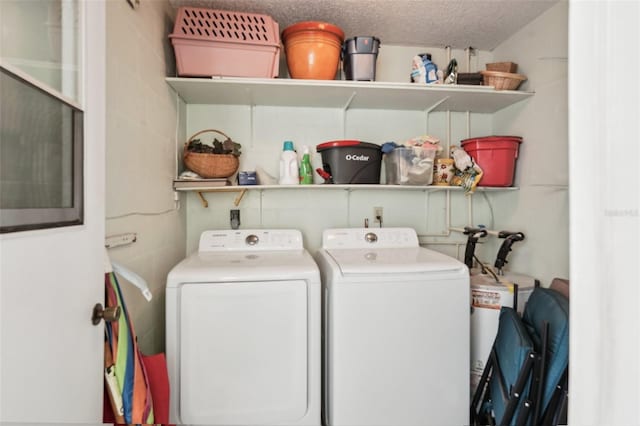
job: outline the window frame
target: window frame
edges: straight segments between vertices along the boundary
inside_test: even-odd
[[[36,90],[70,108],[72,112],[72,140],[73,148],[72,171],[73,175],[72,180],[73,191],[72,205],[68,207],[42,208],[23,208],[11,209],[0,206],[0,234],[32,230],[53,228],[78,225],[84,224],[84,115],[83,109],[75,102],[67,98],[62,94],[39,82],[20,70],[5,63],[0,62],[0,71],[33,89]]]

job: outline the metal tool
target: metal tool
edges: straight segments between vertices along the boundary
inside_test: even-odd
[[[507,262],[508,264],[507,257],[508,253],[512,250],[511,247],[514,242],[521,241],[525,239],[525,235],[521,232],[500,231],[497,238],[502,238],[505,240],[502,244],[498,252],[494,265],[497,270],[499,276],[504,274],[502,269]]]
[[[473,262],[475,249],[476,244],[480,238],[486,237],[488,233],[486,229],[482,228],[465,227],[463,233],[468,236],[465,252],[464,262],[470,270],[473,266]]]

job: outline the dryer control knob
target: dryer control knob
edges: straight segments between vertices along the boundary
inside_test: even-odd
[[[245,239],[245,243],[252,246],[257,244],[259,242],[259,238],[258,236],[254,234],[249,234]]]
[[[370,233],[365,234],[365,241],[369,243],[374,243],[376,242],[378,238],[376,234],[374,233],[368,232]]]

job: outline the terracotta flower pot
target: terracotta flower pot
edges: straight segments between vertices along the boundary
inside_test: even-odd
[[[344,38],[344,32],[338,27],[329,23],[313,21],[307,21],[292,25],[284,29],[282,35],[290,78],[305,79],[333,80],[338,69],[341,49]]]

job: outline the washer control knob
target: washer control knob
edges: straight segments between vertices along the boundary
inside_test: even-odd
[[[245,239],[245,243],[248,245],[252,246],[256,245],[259,241],[259,237],[258,236],[254,234],[249,234]]]
[[[366,234],[365,235],[365,241],[369,243],[373,243],[377,242],[378,238],[376,234],[371,232],[370,232]]]

